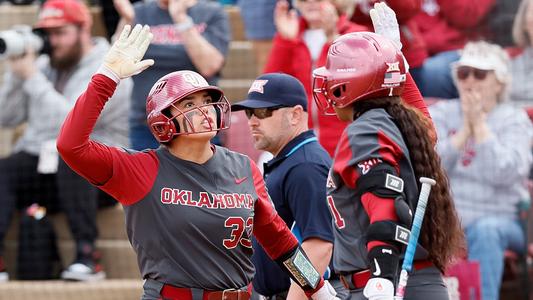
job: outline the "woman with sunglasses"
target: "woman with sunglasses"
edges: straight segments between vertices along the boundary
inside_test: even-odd
[[[102,109],[114,91],[120,80],[139,73],[153,64],[153,60],[141,60],[147,49],[152,37],[148,27],[137,25],[131,32],[128,24],[105,58],[102,66],[65,120],[57,144],[60,154],[71,168],[119,201],[124,208],[128,237],[137,255],[140,271],[145,282],[142,299],[183,299],[226,300],[249,299],[249,286],[254,274],[251,240],[252,232],[270,256],[305,290],[307,296],[316,299],[335,299],[335,291],[317,272],[286,225],[273,208],[261,175],[254,163],[248,157],[211,144],[210,139],[220,130],[229,127],[230,105],[220,88],[209,85],[203,77],[193,71],[178,71],[160,78],[151,89],[146,104],[148,126],[161,145],[158,149],[139,152],[111,147],[95,142],[89,138]]]
[[[405,241],[399,233],[411,229],[413,213],[417,204],[421,177],[433,178],[437,184],[432,188],[420,234],[412,272],[407,283],[405,299],[425,299],[440,300],[448,299],[448,293],[441,276],[446,267],[463,245],[463,236],[450,193],[446,176],[440,165],[440,160],[434,148],[434,139],[428,129],[430,120],[418,110],[404,103],[400,97],[406,84],[407,67],[403,55],[394,42],[376,34],[360,32],[343,35],[333,43],[328,52],[326,66],[313,71],[314,82],[313,87],[315,100],[323,112],[335,114],[340,120],[351,122],[340,137],[327,183],[329,208],[334,219],[334,232],[335,238],[333,260],[335,270],[341,274],[346,286],[350,291],[351,299],[392,300],[397,284],[399,269],[405,249]]]
[[[459,91],[460,99],[440,102],[429,107],[438,133],[437,149],[442,158],[443,166],[447,171],[456,206],[467,238],[468,259],[480,261],[482,291],[483,299],[498,299],[504,263],[504,250],[509,249],[521,253],[525,246],[524,233],[517,219],[519,206],[525,200],[530,199],[525,186],[532,161],[531,150],[532,125],[524,110],[514,107],[508,101],[507,92],[511,80],[509,60],[505,51],[499,46],[481,41],[467,43],[459,60],[453,67],[453,77]]]

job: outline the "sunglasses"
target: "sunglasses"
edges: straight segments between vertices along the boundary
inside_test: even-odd
[[[487,76],[487,74],[491,71],[487,70],[483,70],[466,66],[459,66],[456,71],[458,80],[466,80],[472,73],[474,77],[474,78],[478,80],[484,80]]]
[[[245,112],[248,119],[250,119],[253,115],[262,120],[263,119],[271,117],[274,111],[284,107],[285,106],[275,106],[277,107],[259,108],[255,108],[253,109],[249,108],[245,109]]]

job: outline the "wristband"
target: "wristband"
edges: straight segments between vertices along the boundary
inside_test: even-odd
[[[174,25],[175,29],[179,32],[183,32],[190,29],[195,25],[191,17],[189,16],[187,16],[185,20],[182,22]]]

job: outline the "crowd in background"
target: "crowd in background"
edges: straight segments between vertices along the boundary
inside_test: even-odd
[[[108,107],[94,137],[113,145],[138,150],[158,147],[146,124],[145,100],[153,83],[164,74],[179,70],[193,70],[205,77],[210,84],[217,85],[231,46],[231,26],[223,5],[239,6],[246,38],[252,45],[257,74],[279,72],[294,76],[303,84],[307,97],[308,125],[330,156],[334,155],[338,140],[347,123],[320,113],[313,99],[312,70],[325,64],[328,46],[343,33],[373,30],[369,12],[375,0],[183,0],[179,1],[165,0],[141,1],[116,0],[112,1],[85,1],[89,4],[101,5],[108,38],[90,36],[91,18],[75,14],[63,24],[74,24],[72,33],[55,31],[42,14],[36,27],[48,31],[54,53],[50,59],[31,57],[8,58],[0,91],[0,127],[13,127],[26,124],[10,155],[0,160],[0,204],[3,208],[0,217],[0,281],[8,278],[2,259],[3,241],[14,210],[31,205],[43,193],[59,200],[41,199],[41,206],[54,205],[67,213],[70,226],[77,243],[75,260],[61,276],[68,279],[85,280],[87,276],[105,277],[97,260],[95,241],[98,235],[94,221],[98,199],[106,196],[77,180],[77,176],[60,159],[53,170],[42,171],[43,147],[57,136],[61,122],[103,58],[99,49],[107,49],[115,31],[126,24],[150,24],[154,38],[145,57],[155,59],[155,65],[132,80],[121,83],[122,94],[115,95],[123,105],[119,108]],[[437,132],[437,148],[449,177],[453,196],[468,239],[468,258],[480,261],[483,299],[498,299],[505,250],[523,253],[527,246],[527,235],[518,220],[520,209],[529,201],[528,180],[532,160],[531,141],[533,130],[528,116],[533,110],[533,86],[529,82],[533,69],[533,0],[386,0],[387,4],[395,11],[400,27],[402,48],[412,76],[430,109]],[[232,130],[214,137],[213,143],[222,144],[231,139]],[[257,159],[257,153],[243,145],[234,149]],[[29,181],[36,185],[28,195],[23,190]],[[75,44],[79,44],[78,53],[67,53]],[[73,207],[74,198],[85,205]],[[36,58],[39,64],[33,68],[29,66]],[[243,99],[228,99],[233,103]]]

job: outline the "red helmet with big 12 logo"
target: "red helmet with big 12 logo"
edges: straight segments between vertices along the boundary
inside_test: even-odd
[[[399,96],[403,90],[408,66],[406,65],[403,55],[391,40],[377,34],[369,32],[357,32],[346,34],[336,39],[329,48],[325,66],[313,70],[313,97],[319,108],[326,114],[334,114],[333,107],[343,108],[357,101],[386,96]]]
[[[146,108],[147,114],[147,122],[152,133],[158,142],[163,143],[170,142],[176,135],[184,135],[198,133],[218,131],[229,127],[231,111],[229,102],[224,95],[223,91],[218,87],[209,85],[207,81],[199,74],[193,71],[178,71],[166,75],[159,79],[152,87],[147,98]],[[188,96],[200,91],[207,91],[211,97],[212,102],[186,109],[180,109],[175,105]],[[192,120],[195,116],[199,116],[209,125],[207,129],[197,131]],[[211,118],[209,115],[210,108],[216,112],[216,122],[210,122]],[[179,112],[173,116],[170,111],[172,106]]]

